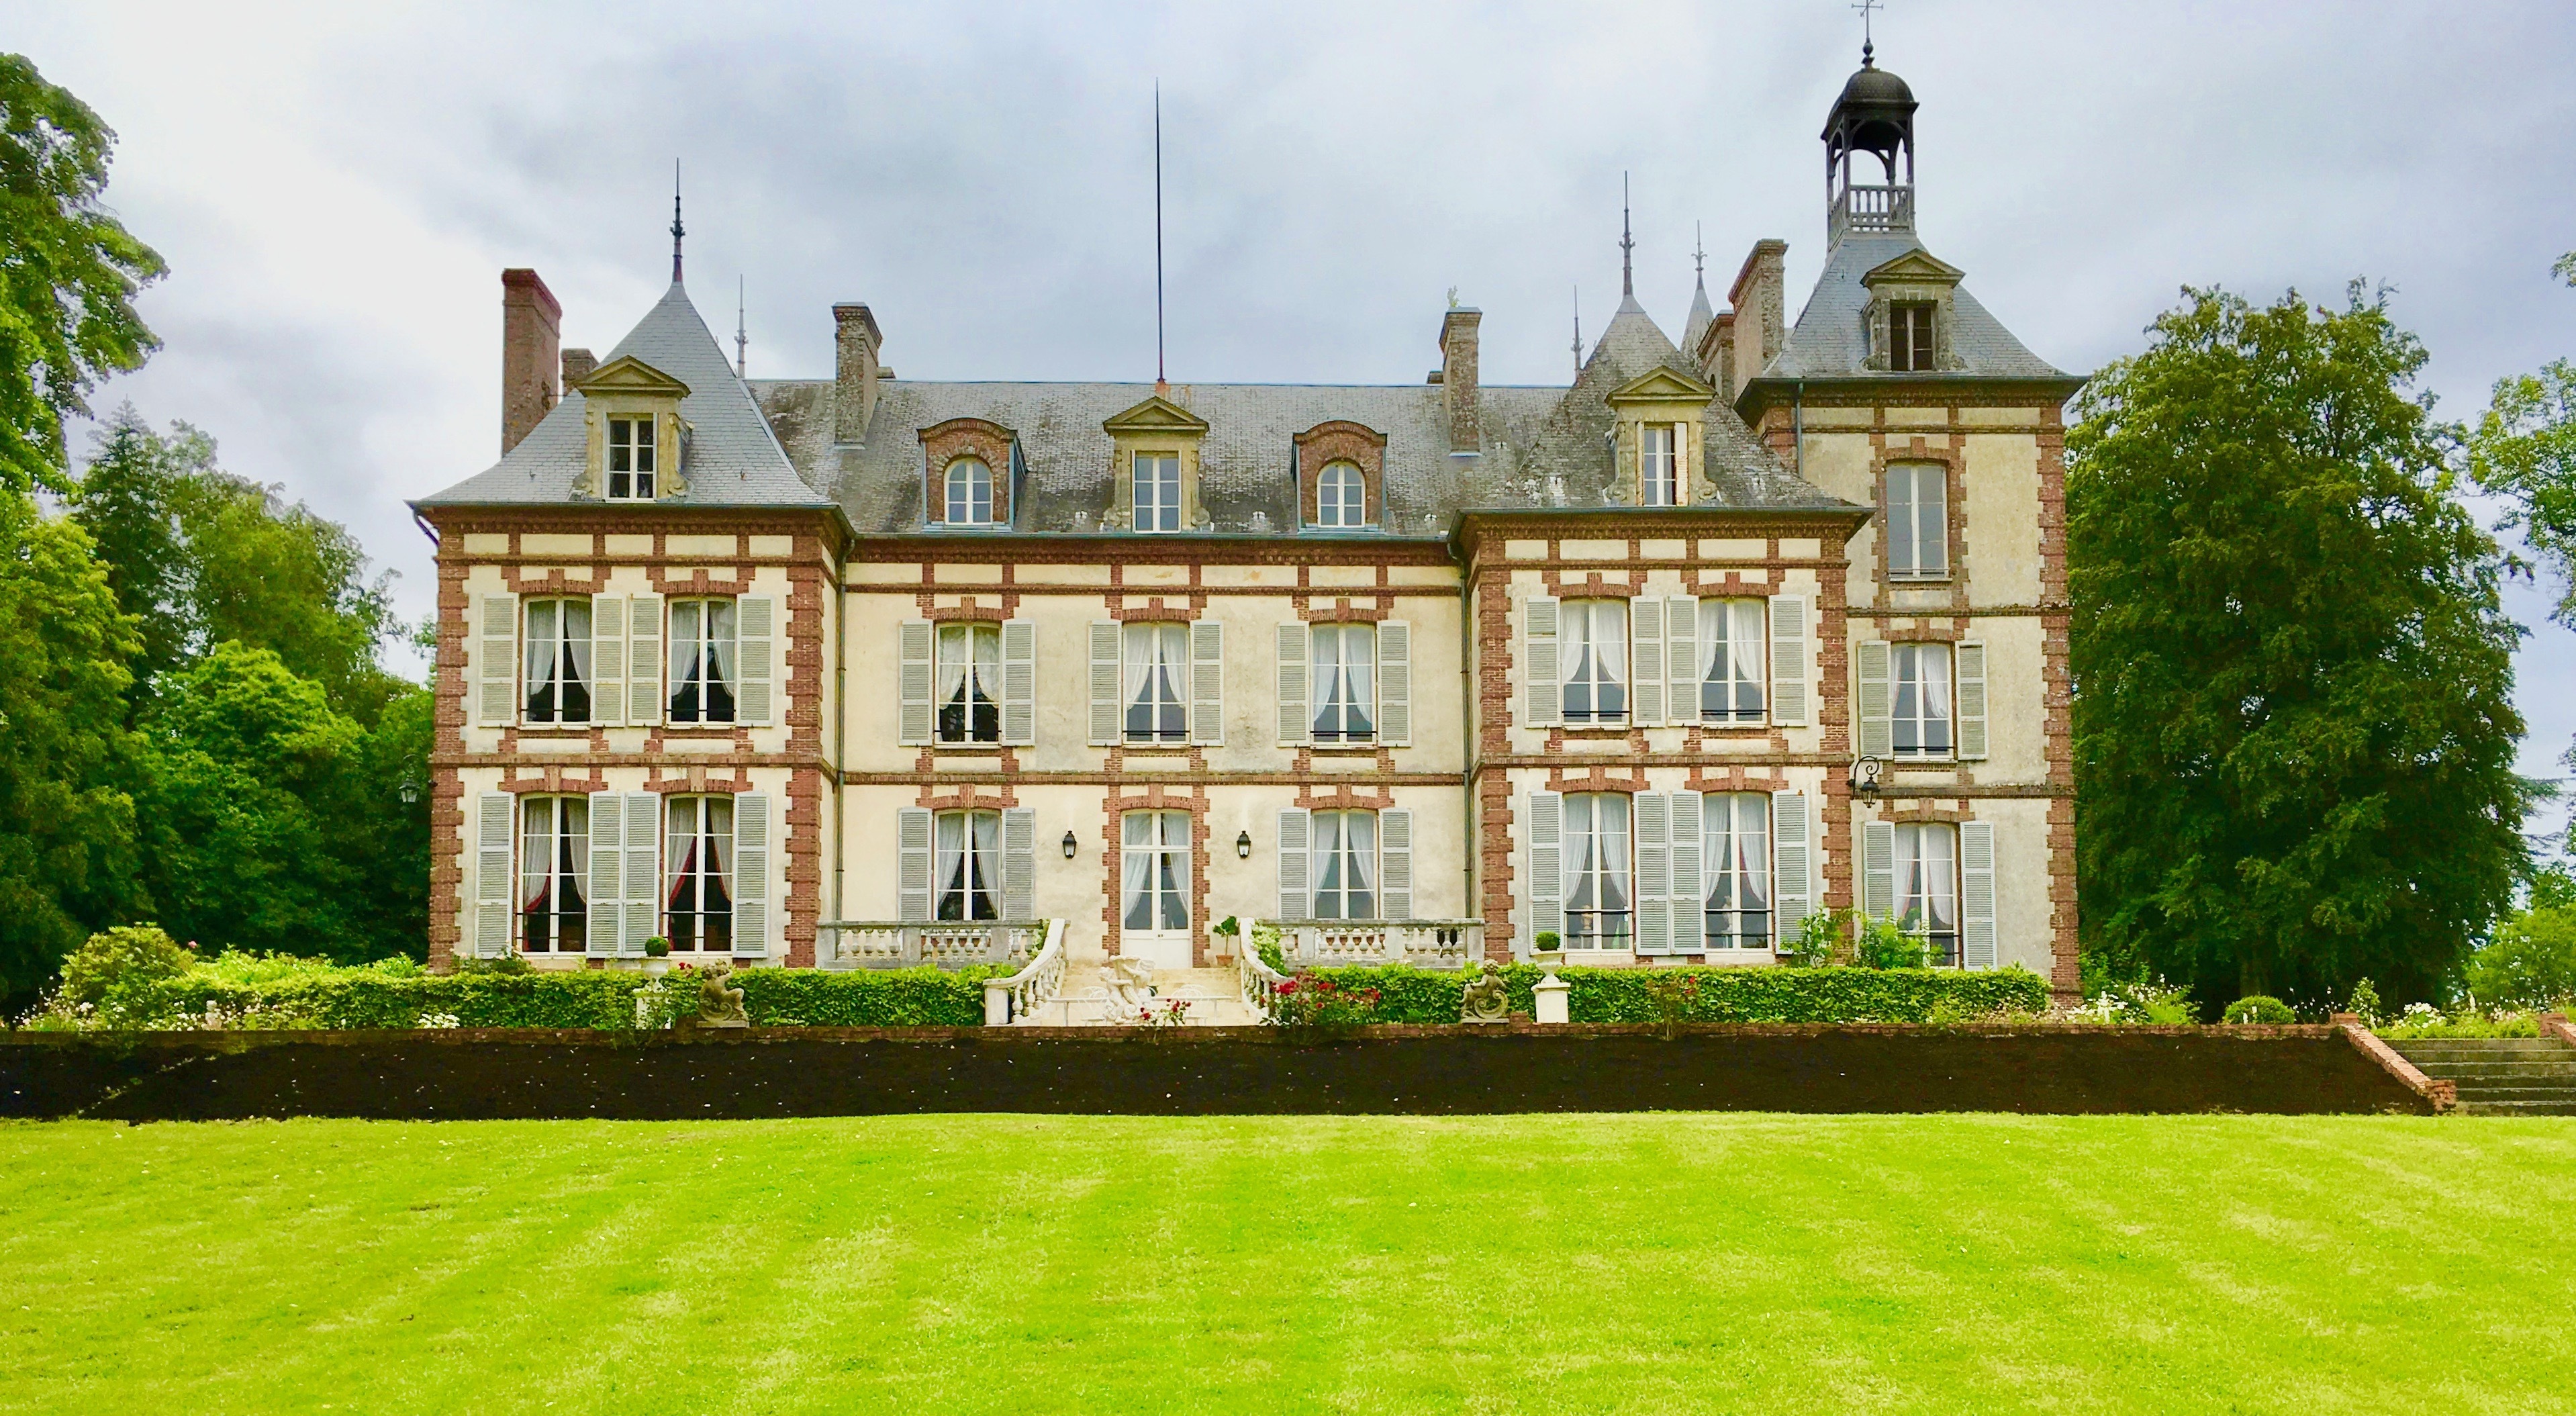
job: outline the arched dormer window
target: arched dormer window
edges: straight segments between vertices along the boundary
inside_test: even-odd
[[[1336,460],[1326,465],[1321,472],[1317,489],[1317,525],[1326,528],[1356,528],[1370,524],[1366,494],[1366,480],[1360,466],[1348,460]]]
[[[953,525],[991,525],[995,520],[994,476],[989,465],[978,457],[958,457],[946,468],[945,523]]]

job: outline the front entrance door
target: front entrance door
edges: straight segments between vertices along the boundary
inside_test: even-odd
[[[1119,951],[1123,956],[1148,959],[1161,969],[1186,969],[1193,966],[1190,908],[1191,855],[1191,817],[1183,811],[1138,811],[1123,815],[1121,875],[1122,905]]]

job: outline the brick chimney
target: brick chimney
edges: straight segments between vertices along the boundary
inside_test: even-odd
[[[834,439],[839,444],[856,444],[863,441],[877,403],[879,380],[885,375],[878,357],[883,335],[866,304],[836,304],[833,309],[836,326],[835,408]]]
[[[560,355],[560,305],[533,269],[513,268],[502,271],[504,291],[504,353],[501,446],[504,454],[517,445],[558,402],[557,374]]]
[[[1730,399],[1755,377],[1781,349],[1784,339],[1784,261],[1787,244],[1774,238],[1756,241],[1731,290],[1734,386],[1728,390]]]
[[[1445,313],[1440,335],[1442,400],[1448,429],[1450,450],[1454,453],[1481,451],[1479,399],[1478,331],[1482,313],[1474,307],[1453,307]]]
[[[562,382],[564,390],[568,393],[597,369],[597,359],[593,352],[586,348],[569,348],[562,351]]]

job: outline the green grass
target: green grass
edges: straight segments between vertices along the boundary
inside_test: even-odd
[[[2532,1411],[2576,1401],[2576,1121],[2381,1118],[1638,1117],[1204,1119],[956,1117],[745,1123],[0,1124],[0,1411],[75,1412],[1337,1411]]]

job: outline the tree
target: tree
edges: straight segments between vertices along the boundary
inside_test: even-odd
[[[2106,369],[2083,394],[2068,442],[2068,527],[2079,875],[2086,942],[2117,973],[2152,972],[2191,986],[2205,1004],[2248,993],[2337,1000],[2366,975],[2395,1003],[2437,997],[2472,939],[2503,911],[2525,855],[2519,828],[2534,789],[2511,771],[2522,724],[2510,701],[2512,649],[2520,633],[2499,608],[2500,551],[2451,495],[2453,437],[2408,390],[2426,358],[2420,343],[2389,321],[2385,298],[2354,286],[2343,310],[2311,309],[2293,292],[2265,310],[2218,290],[2194,290],[2152,325],[2149,348]]]
[[[140,288],[166,271],[162,259],[101,208],[115,135],[95,113],[68,92],[48,83],[24,56],[0,54],[0,488],[62,487],[70,464],[63,434],[66,417],[88,412],[83,396],[103,375],[138,367],[157,343],[131,305]]]
[[[138,622],[139,648],[131,663],[134,703],[145,701],[159,677],[183,664],[203,637],[193,602],[187,550],[178,515],[183,480],[212,462],[211,442],[183,425],[168,439],[160,436],[126,403],[94,435],[95,451],[68,499],[72,517],[88,531],[120,606]]]

